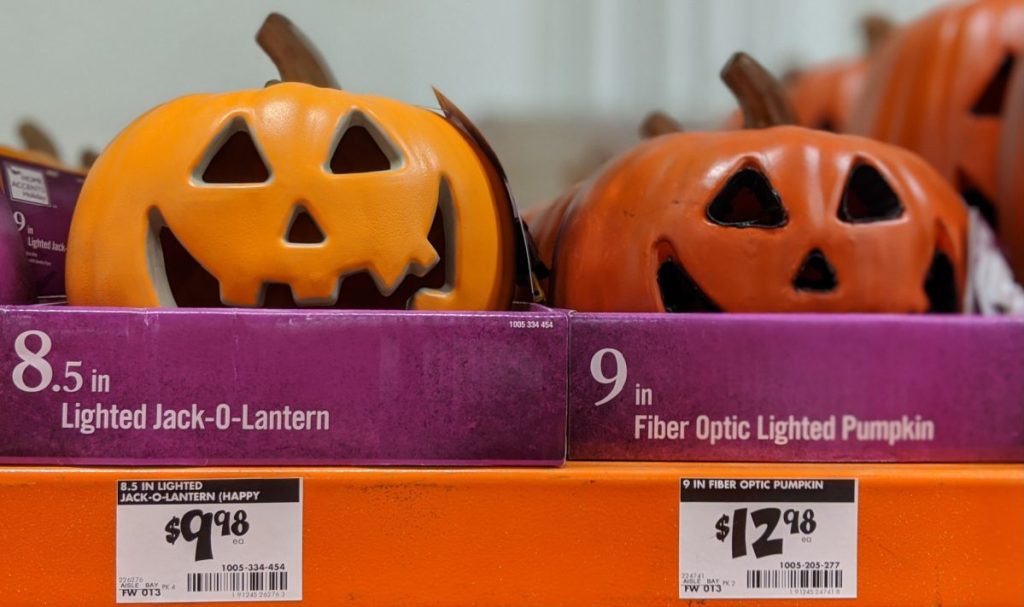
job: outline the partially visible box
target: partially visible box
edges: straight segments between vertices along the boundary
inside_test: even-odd
[[[23,153],[3,148],[0,151],[0,182],[3,196],[9,204],[17,227],[24,240],[25,252],[35,284],[36,297],[43,302],[63,299],[65,295],[65,260],[68,236],[72,217],[85,177],[82,172],[41,162]]]
[[[0,309],[0,462],[43,464],[356,464],[557,466],[565,456],[568,314],[536,307],[530,311],[467,313],[141,309],[14,306]]]
[[[33,302],[35,297],[35,284],[30,272],[24,250],[23,242],[15,224],[8,203],[0,196],[0,304],[28,304]]]
[[[952,462],[1024,462],[1024,318],[937,315],[719,314],[612,314],[576,313],[571,318],[569,459],[583,460]]]

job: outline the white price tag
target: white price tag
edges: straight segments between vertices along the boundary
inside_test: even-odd
[[[146,603],[302,600],[302,479],[189,479],[185,480],[118,480],[116,575],[116,598],[118,603]]]
[[[847,479],[721,479],[685,478],[680,481],[679,537],[679,597],[683,599],[730,598],[857,598],[857,481]]]

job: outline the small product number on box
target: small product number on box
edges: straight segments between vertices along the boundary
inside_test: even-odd
[[[553,321],[549,320],[510,320],[509,323],[510,328],[517,329],[551,329],[554,325]]]

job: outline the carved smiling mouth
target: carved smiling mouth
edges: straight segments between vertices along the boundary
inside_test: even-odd
[[[411,298],[421,289],[446,289],[455,247],[449,247],[449,235],[454,233],[453,227],[447,225],[447,218],[451,216],[447,188],[442,187],[428,240],[439,255],[439,261],[421,277],[408,272],[394,292],[384,295],[368,270],[340,276],[336,302],[296,302],[289,284],[265,282],[256,307],[274,309],[315,308],[407,310]],[[178,239],[155,210],[150,217],[149,259],[152,279],[162,305],[168,307],[228,307],[221,301],[219,280],[204,268]],[[290,242],[316,241],[312,232],[319,229],[297,217],[289,228]]]
[[[670,244],[662,241],[657,247],[658,259],[657,282],[663,306],[666,312],[674,313],[699,312],[722,312],[721,308],[710,299],[690,276],[678,261],[678,256]]]
[[[668,243],[661,243],[658,248],[658,268],[656,278],[663,307],[668,313],[721,312],[722,310],[689,275]],[[929,303],[928,313],[956,313],[959,309],[960,296],[957,289],[955,271],[952,260],[945,254],[937,249],[925,278],[923,287]],[[820,250],[815,249],[806,257],[793,281],[793,288],[803,292],[827,294],[837,287],[835,272]]]
[[[993,229],[998,229],[998,218],[995,204],[983,192],[965,173],[959,171],[957,177],[957,182],[959,189],[961,195],[967,205],[976,208]]]

